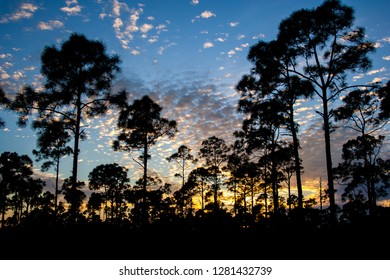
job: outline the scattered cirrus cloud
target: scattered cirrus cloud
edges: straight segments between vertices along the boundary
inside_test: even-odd
[[[0,19],[0,23],[6,23],[10,21],[19,21],[19,20],[31,18],[36,10],[38,10],[38,6],[35,5],[30,3],[25,3],[21,4],[19,9],[17,9],[14,13],[5,15]]]
[[[367,72],[367,75],[372,75],[382,72],[386,71],[386,68],[383,67],[379,69],[375,69],[371,71]]]
[[[205,10],[207,11],[204,11],[199,15],[195,17],[196,18],[192,20],[193,24],[196,20],[198,20],[202,18],[207,19],[212,17],[216,17],[216,14],[212,13],[214,12],[209,11]]]
[[[67,0],[66,2],[65,0],[66,6],[61,8],[60,10],[66,13],[68,16],[79,15],[81,11],[82,7],[79,5],[77,0]]]
[[[52,30],[56,29],[61,28],[64,26],[63,22],[62,22],[58,20],[50,20],[47,22],[39,22],[37,27],[38,27],[39,30]]]
[[[203,45],[204,50],[205,49],[213,47],[215,45],[213,43],[208,41],[209,42],[205,42]]]

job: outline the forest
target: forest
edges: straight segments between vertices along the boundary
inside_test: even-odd
[[[390,181],[390,159],[382,157],[389,111],[389,83],[352,84],[348,78],[351,73],[368,71],[371,66],[370,53],[374,52],[374,43],[367,40],[364,28],[354,26],[354,9],[336,0],[326,0],[317,8],[297,10],[279,24],[277,37],[270,41],[261,41],[250,47],[247,58],[253,66],[236,84],[236,91],[241,95],[236,109],[245,115],[241,130],[234,132],[235,142],[231,146],[216,135],[203,140],[199,152],[183,144],[165,162],[176,167],[181,186],[176,190],[156,176],[151,176],[148,167],[152,156],[151,147],[164,137],[174,140],[178,122],[162,117],[163,108],[147,95],[130,101],[128,89],[112,92],[112,84],[120,70],[120,57],[108,54],[102,41],[89,40],[84,34],[72,33],[60,47],[46,46],[41,55],[41,73],[44,79],[41,90],[26,84],[15,96],[0,89],[0,106],[17,114],[19,127],[30,125],[36,134],[36,148],[32,152],[36,159],[13,152],[3,152],[0,156],[0,235],[0,259],[99,259],[382,259],[384,251],[389,250],[390,208],[377,204],[381,199],[387,198]],[[87,182],[78,180],[78,169],[81,141],[88,141],[88,130],[82,125],[84,120],[104,115],[111,108],[119,112],[117,127],[119,132],[112,146],[113,150],[138,154],[134,160],[143,170],[142,177],[131,183],[127,168],[116,163],[98,165],[90,171]],[[298,100],[315,98],[322,100],[321,111],[316,112],[322,119],[327,178],[318,201],[304,197],[301,174],[305,171],[300,155],[300,133],[295,108]],[[353,130],[357,136],[348,140],[342,147],[342,161],[334,167],[332,160],[332,133],[337,129]],[[40,161],[43,173],[53,168],[56,172],[55,191],[45,191],[45,180],[33,176],[33,160]],[[72,175],[60,184],[61,161],[66,155],[73,158]],[[232,206],[227,207],[221,197],[229,197]],[[343,203],[336,203],[336,190]],[[335,100],[341,100],[341,105],[334,109]],[[279,193],[282,188],[287,190],[287,197]],[[3,127],[7,125],[6,120],[0,120]]]

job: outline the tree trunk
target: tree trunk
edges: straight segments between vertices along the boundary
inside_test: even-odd
[[[323,90],[322,101],[323,99],[323,111],[324,129],[325,143],[326,163],[327,171],[328,189],[329,201],[330,205],[331,223],[334,224],[337,222],[336,204],[335,199],[335,191],[333,177],[334,179],[333,172],[332,163],[331,148],[330,131],[329,116],[327,99],[326,90]]]
[[[77,110],[76,115],[76,124],[74,134],[75,132],[74,147],[73,151],[74,155],[73,158],[72,179],[71,185],[72,191],[76,191],[77,187],[77,179],[78,167],[79,145],[80,134],[81,112],[81,94],[78,94],[76,105]],[[71,208],[70,211],[71,222],[75,222],[75,215],[77,211],[75,203],[72,200],[71,204]]]

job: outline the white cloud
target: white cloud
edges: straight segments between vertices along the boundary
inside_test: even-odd
[[[261,33],[257,35],[252,37],[252,39],[256,39],[265,38],[265,34]]]
[[[374,70],[368,72],[367,75],[371,75],[376,74],[382,72],[384,72],[386,70],[383,66],[382,68]]]
[[[120,18],[116,18],[114,21],[114,22],[113,26],[115,30],[119,30],[122,25],[123,27],[123,23],[121,19]]]
[[[210,48],[214,46],[214,44],[210,42],[206,42],[203,44],[203,48],[206,48],[204,49],[209,48]]]
[[[9,62],[6,62],[2,65],[7,68],[13,67],[13,64]]]
[[[149,44],[150,43],[154,43],[158,41],[158,36],[150,36],[152,37],[148,39]]]
[[[229,57],[233,56],[236,52],[233,50],[231,50],[227,53]]]
[[[221,42],[225,42],[225,39],[224,38],[220,38],[220,37],[215,40],[216,41]]]
[[[217,15],[215,15],[215,14],[210,11],[205,11],[203,12],[202,12],[200,16],[203,18],[209,18]]]
[[[380,40],[387,43],[390,43],[390,37],[386,37],[382,39]]]
[[[15,13],[6,15],[4,17],[0,18],[0,23],[6,23],[10,21],[17,21],[23,19],[31,18],[32,17],[34,12],[38,9],[38,6],[29,3],[25,3],[20,6],[20,7]]]
[[[237,40],[240,40],[246,37],[245,35],[241,34],[240,34],[237,36]]]
[[[140,29],[142,33],[146,33],[152,29],[153,29],[153,25],[149,24],[143,24],[140,28]]]
[[[162,55],[164,51],[168,48],[172,47],[176,45],[176,43],[172,42],[164,46],[162,46],[157,50],[158,54]]]
[[[148,16],[147,19],[151,21],[153,21],[155,18],[152,16]]]
[[[199,4],[199,0],[191,0],[191,4],[194,5],[198,5]]]
[[[10,54],[0,54],[0,59],[11,58],[12,58],[12,55]]]
[[[388,61],[390,61],[390,55],[389,56],[385,56],[381,58]]]
[[[139,55],[140,53],[141,52],[135,49],[134,48],[131,52],[131,54],[135,55]]]
[[[229,26],[234,27],[238,26],[239,24],[239,22],[231,22],[230,21]]]
[[[78,4],[77,0],[72,0],[70,1],[66,1],[66,7],[62,7],[60,10],[66,13],[66,14],[70,16],[77,15],[81,12],[81,8],[83,8],[79,5]]]
[[[26,76],[24,74],[22,71],[15,71],[13,75],[13,79],[18,80]]]
[[[64,25],[61,21],[55,20],[51,20],[47,22],[39,22],[38,27],[38,29],[43,30],[51,30],[60,28],[64,26]]]

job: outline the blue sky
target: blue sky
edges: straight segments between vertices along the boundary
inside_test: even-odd
[[[45,46],[58,46],[69,38],[72,32],[83,33],[87,38],[101,40],[105,45],[109,54],[120,55],[122,71],[115,80],[113,90],[118,90],[124,87],[131,92],[130,100],[148,93],[163,109],[163,116],[178,121],[178,133],[173,140],[163,139],[152,148],[151,173],[156,173],[167,182],[178,183],[173,177],[175,167],[164,159],[174,153],[181,144],[186,144],[197,155],[201,142],[214,134],[229,143],[233,141],[232,133],[240,128],[243,117],[235,111],[239,96],[234,88],[242,75],[248,73],[251,66],[246,59],[249,48],[260,40],[268,41],[275,39],[279,23],[294,11],[303,8],[315,8],[323,1],[266,0],[222,1],[218,0],[110,1],[97,0],[93,1],[72,0],[66,1],[10,1],[2,0],[0,6],[0,85],[11,98],[25,84],[31,84],[38,88],[43,84],[40,72],[40,56]],[[369,73],[350,75],[351,80],[364,83],[374,81],[386,82],[390,77],[390,20],[388,16],[390,1],[348,1],[341,2],[355,9],[355,24],[366,28],[367,38],[376,43],[376,52],[370,56],[374,64]],[[127,153],[113,151],[110,146],[116,135],[116,111],[109,111],[106,117],[88,121],[88,138],[81,146],[79,180],[86,180],[89,172],[99,164],[116,162],[129,168],[129,175],[133,184],[140,175],[138,166]],[[301,125],[302,157],[305,170],[303,176],[306,197],[318,193],[318,177],[326,178],[323,138],[321,120],[314,110],[320,108],[317,100],[300,102],[297,116]],[[28,128],[21,129],[16,126],[14,115],[1,109],[0,115],[6,122],[6,126],[0,132],[0,152],[13,151],[33,157],[31,152],[35,147],[35,133]],[[341,146],[352,135],[345,131],[336,131],[333,135],[334,165],[339,161]],[[62,179],[70,176],[71,158],[64,158],[61,172]],[[36,162],[34,167],[37,175],[52,179],[53,173],[42,174],[39,170],[40,163]],[[384,150],[388,154],[388,141]]]

